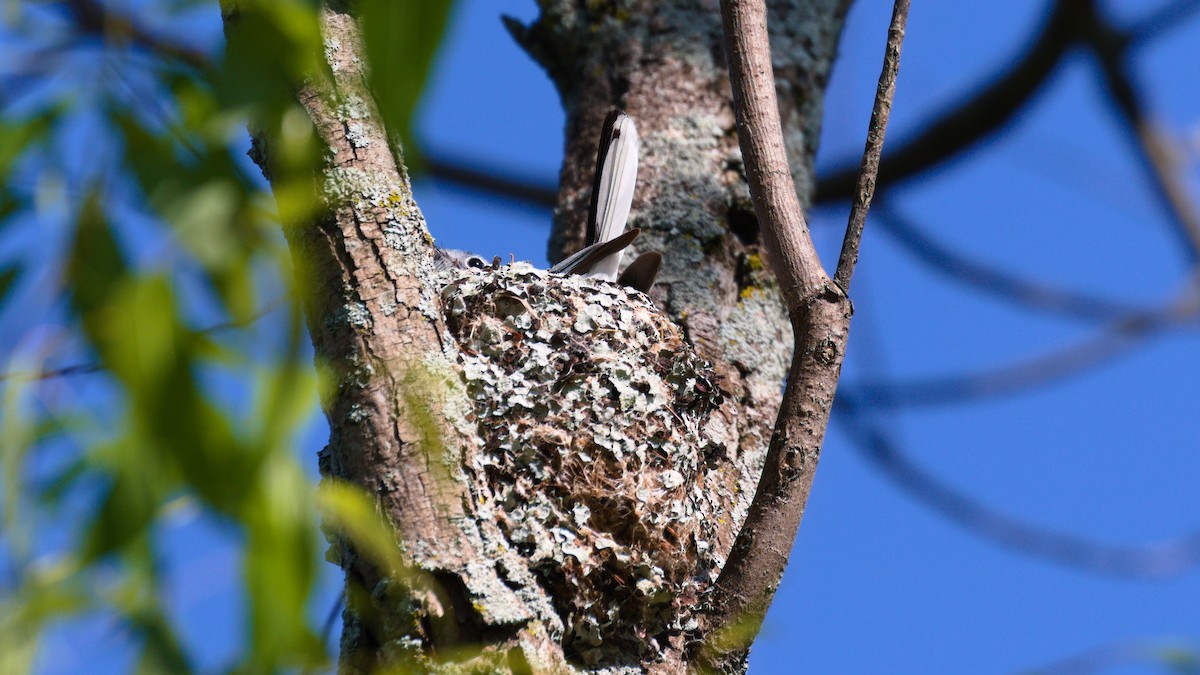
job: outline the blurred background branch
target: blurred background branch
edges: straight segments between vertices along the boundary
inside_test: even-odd
[[[971,533],[988,539],[1012,551],[1098,574],[1147,579],[1165,579],[1191,572],[1200,562],[1200,529],[1177,538],[1148,545],[1112,545],[1063,532],[1054,531],[1023,522],[985,505],[968,495],[951,487],[920,468],[901,450],[894,433],[886,429],[876,415],[865,412],[871,406],[863,406],[850,395],[839,394],[836,409],[844,429],[856,442],[856,447],[876,468],[915,499]]]
[[[250,647],[256,633],[300,635],[291,652],[320,667],[319,628],[336,593],[317,591],[319,540],[307,495],[315,472],[311,455],[328,431],[304,432],[317,405],[302,328],[293,313],[274,312],[292,296],[291,271],[279,265],[277,211],[306,205],[273,202],[249,164],[242,114],[250,105],[278,105],[277,128],[303,150],[306,133],[286,111],[291,92],[257,91],[254,83],[284,77],[293,57],[323,48],[311,22],[282,10],[264,20],[261,49],[281,71],[217,75],[219,40],[191,42],[196,18],[156,5],[69,0],[23,7],[11,24],[2,89],[0,274],[6,362],[0,454],[4,508],[0,672],[37,660],[35,635],[53,620],[105,611],[120,617],[122,638],[143,662],[219,669],[233,663],[288,663],[281,648]],[[1089,574],[1187,583],[1200,559],[1200,531],[1141,546],[1108,543],[1133,534],[1085,535],[1018,519],[1025,495],[990,501],[938,478],[929,441],[901,443],[900,423],[936,406],[967,414],[1003,396],[1036,395],[1123,361],[1133,370],[1162,355],[1154,345],[1194,341],[1198,313],[1195,263],[1200,244],[1194,151],[1164,111],[1163,86],[1184,93],[1193,82],[1161,82],[1162,50],[1197,21],[1198,0],[1167,0],[1130,18],[1115,19],[1116,8],[1087,0],[1045,2],[1044,16],[1017,49],[994,57],[1003,67],[983,67],[952,101],[902,127],[882,159],[876,225],[907,261],[959,289],[977,290],[1030,318],[999,366],[985,363],[981,346],[968,365],[931,366],[959,374],[890,376],[874,358],[858,359],[839,393],[836,420],[875,473],[956,527],[1018,554]],[[1174,259],[1097,265],[1094,283],[1069,279],[1058,267],[1093,252],[1093,216],[1062,202],[1035,226],[1062,231],[1072,245],[1054,251],[1062,263],[1018,265],[970,238],[988,233],[971,219],[910,197],[922,186],[996,147],[1057,93],[1072,69],[1086,72],[1102,89],[1094,108],[1113,121],[1138,175],[1145,178],[1154,214],[1124,228],[1128,249],[1152,239],[1160,219],[1174,236],[1172,253],[1187,263],[1178,291],[1164,302],[1131,282],[1174,275]],[[428,140],[424,185],[455,187],[548,212],[557,202],[557,180],[520,164],[492,160]],[[227,639],[229,663],[195,655],[196,637],[179,632],[170,593],[177,574],[207,585],[237,577],[259,589],[236,622],[223,613],[216,632],[240,622],[252,627]],[[1083,673],[1162,656],[1158,643],[1134,640],[1081,653],[1035,672]],[[1065,445],[1042,418],[1059,414],[1048,409],[1008,423],[1048,436],[1043,457],[1058,452],[1081,464],[1112,462],[1087,440]],[[857,162],[833,162],[817,181],[817,209],[837,208],[851,196]],[[931,300],[918,294],[897,311],[903,324],[950,332],[984,320],[947,311],[936,325],[918,313]],[[1083,485],[1105,506],[1114,502],[1147,532],[1167,517],[1121,491]],[[184,520],[188,539],[232,550],[218,571],[161,561],[195,558],[195,551],[170,539]],[[156,356],[150,367],[113,346],[112,332],[123,326]],[[46,347],[49,335],[74,334],[48,361],[69,365],[41,369],[26,355]],[[856,290],[860,314],[872,313],[871,289],[898,283],[867,276]],[[255,333],[233,346],[204,339],[215,332],[251,324]],[[96,239],[80,240],[85,200],[103,184],[101,207],[87,216]],[[1116,439],[1123,462],[1135,465],[1154,448]],[[1191,436],[1176,434],[1171,466],[1189,467]],[[1061,320],[1083,324],[1090,334],[1063,339],[1046,328]],[[452,223],[473,237],[491,227],[490,219]],[[1110,195],[1091,195],[1091,203],[1129,199],[1131,179]],[[120,282],[101,288],[92,267],[108,269]],[[1164,392],[1189,406],[1195,389]],[[305,560],[290,578],[270,571],[290,568],[293,558]],[[965,434],[947,444],[968,449],[977,437]],[[1190,378],[1194,361],[1166,365]],[[1129,425],[1170,426],[1129,414]],[[70,548],[81,541],[92,547],[88,557]],[[978,438],[1009,430],[978,427]],[[106,242],[103,255],[86,252],[97,241]],[[1008,193],[1009,207],[1031,197]],[[1187,597],[1189,585],[1166,588]],[[914,32],[931,18],[917,15]],[[1049,471],[1038,463],[1019,470]]]

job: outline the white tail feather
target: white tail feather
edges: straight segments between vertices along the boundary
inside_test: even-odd
[[[595,241],[587,241],[589,245],[608,241],[620,235],[625,229],[634,194],[638,161],[639,142],[636,127],[632,118],[615,110],[611,125],[605,124],[606,135],[601,139],[600,155],[602,159],[597,168],[599,174],[594,183],[594,207],[591,214],[596,220],[589,224],[589,233]],[[622,258],[622,251],[617,251],[592,265],[588,273],[614,279]]]

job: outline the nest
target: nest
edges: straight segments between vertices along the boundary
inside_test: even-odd
[[[711,365],[696,354],[680,332],[644,295],[596,278],[556,276],[521,263],[495,269],[453,271],[442,294],[447,326],[458,344],[458,364],[474,408],[474,424],[483,443],[464,458],[477,517],[493,519],[506,539],[504,546],[523,557],[542,591],[551,598],[563,626],[562,643],[569,658],[593,667],[629,661],[631,657],[650,662],[669,645],[677,647],[694,624],[694,610],[724,562],[716,534],[734,496],[728,463],[721,460],[730,452],[723,393]]]

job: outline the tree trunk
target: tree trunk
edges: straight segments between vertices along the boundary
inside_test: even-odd
[[[660,2],[649,0],[630,5],[580,2],[541,2],[542,16],[528,28],[506,20],[515,38],[545,69],[557,87],[567,114],[564,158],[549,258],[555,261],[582,247],[597,139],[606,112],[616,105],[636,118],[643,148],[631,225],[643,229],[637,248],[664,252],[664,266],[651,297],[682,328],[688,341],[714,365],[733,400],[736,450],[725,461],[736,477],[729,517],[719,537],[722,556],[739,529],[757,484],[791,358],[793,339],[787,313],[765,255],[739,149],[717,1],[679,0]],[[819,138],[824,94],[849,0],[770,0],[767,4],[778,95],[790,165],[801,202],[807,207],[813,186],[813,164]]]
[[[527,28],[510,21],[510,30],[555,80],[567,112],[566,149],[551,251],[555,259],[580,247],[601,121],[614,104],[634,115],[644,140],[632,224],[644,230],[640,248],[663,251],[667,262],[650,298],[594,279],[554,277],[520,264],[489,270],[442,274],[432,266],[432,246],[397,149],[391,146],[364,83],[362,50],[355,18],[342,8],[322,10],[329,72],[302,87],[298,96],[330,154],[318,186],[327,207],[322,218],[284,225],[304,284],[307,320],[324,379],[323,404],[332,431],[321,471],[365,488],[399,533],[406,570],[387,574],[358,555],[352,542],[334,536],[335,557],[348,574],[341,670],[350,673],[393,667],[425,671],[456,663],[489,672],[571,672],[623,667],[636,672],[685,672],[705,622],[706,596],[725,563],[756,490],[793,345],[788,314],[764,256],[739,150],[716,2],[600,2],[544,0],[540,19]],[[792,172],[803,199],[810,193],[822,98],[848,1],[771,2],[774,63]],[[260,162],[270,176],[271,140],[260,137]],[[226,4],[230,40],[236,39],[236,5]]]

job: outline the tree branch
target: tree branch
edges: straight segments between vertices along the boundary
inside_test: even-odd
[[[709,609],[700,631],[696,658],[703,667],[724,670],[737,663],[758,631],[784,570],[804,511],[822,445],[847,340],[851,310],[847,298],[827,276],[817,256],[794,187],[782,135],[767,28],[766,9],[763,0],[721,0],[725,44],[740,146],[766,251],[783,296],[793,328],[794,350],[785,391],[753,502],[724,567],[711,592]]]
[[[1174,577],[1200,565],[1200,530],[1166,542],[1135,546],[1112,545],[1065,533],[1057,532],[1024,523],[982,505],[923,471],[904,455],[898,446],[877,424],[867,419],[860,402],[841,392],[835,406],[847,432],[856,439],[858,448],[888,477],[912,496],[971,532],[987,537],[1007,548],[1072,567],[1112,576],[1157,579]]]
[[[914,223],[886,202],[876,207],[876,227],[886,233],[916,260],[956,282],[967,284],[1001,299],[1023,307],[1091,322],[1101,321],[1108,322],[1119,320],[1142,311],[1133,305],[1091,295],[1040,284],[993,267],[958,253],[919,230]]]
[[[1077,38],[1076,34],[1066,28],[1065,2],[1060,2],[1026,52],[1005,74],[984,79],[993,83],[970,96],[966,101],[925,126],[917,137],[906,141],[881,159],[878,181],[882,185],[898,183],[951,159],[986,138],[1008,122],[1041,87]],[[426,157],[429,174],[437,179],[530,206],[551,209],[556,205],[557,188],[530,178],[510,178],[500,169],[460,158],[431,154]],[[1129,27],[1130,47],[1137,47],[1167,29],[1186,19],[1200,7],[1200,0],[1176,0]],[[854,198],[859,168],[843,167],[818,178],[815,202],[828,202]]]
[[[98,37],[115,39],[125,41],[167,59],[179,62],[201,72],[208,72],[212,66],[211,61],[207,55],[202,52],[184,47],[159,37],[129,17],[109,11],[104,5],[94,0],[66,0],[75,16],[76,25],[84,32]]]
[[[60,367],[40,370],[33,372],[12,371],[0,373],[0,383],[11,380],[20,381],[40,381],[66,377],[99,373],[105,369],[100,363],[79,363]],[[232,320],[219,323],[200,329],[198,333],[202,335],[209,335],[232,329],[249,326],[268,314],[281,307],[287,298],[283,296],[270,301],[245,320]]]
[[[866,383],[844,386],[842,392],[873,408],[891,408],[957,404],[973,400],[1012,394],[1064,378],[1095,366],[1136,345],[1138,341],[1167,328],[1193,320],[1200,314],[1200,295],[1189,288],[1182,298],[1164,308],[1134,313],[1114,322],[1096,335],[1077,344],[1010,365],[979,373],[921,380],[905,383]]]
[[[1200,0],[1172,0],[1136,22],[1127,29],[1131,46],[1140,45],[1160,36],[1163,32],[1184,24],[1200,7]]]
[[[558,189],[556,185],[544,184],[531,178],[510,178],[510,172],[496,167],[482,165],[475,161],[431,153],[426,153],[425,158],[425,167],[431,177],[469,189],[500,197],[530,206],[552,210],[556,204]]]
[[[949,160],[998,131],[1014,117],[1049,78],[1072,46],[1083,41],[1097,52],[1110,91],[1138,139],[1144,159],[1157,175],[1153,179],[1166,204],[1172,205],[1175,222],[1188,225],[1181,229],[1190,243],[1198,242],[1193,226],[1200,220],[1196,207],[1181,207],[1185,191],[1179,181],[1165,178],[1161,168],[1172,164],[1170,146],[1153,127],[1134,120],[1132,113],[1140,108],[1130,80],[1120,64],[1126,50],[1144,45],[1155,36],[1200,10],[1198,0],[1174,0],[1123,31],[1109,24],[1098,12],[1094,0],[1058,0],[1042,29],[1026,52],[1005,73],[984,79],[992,83],[930,123],[882,158],[878,174],[879,185],[895,185]],[[855,198],[858,167],[844,166],[818,179],[814,202],[831,202]]]
[[[1079,11],[1080,0],[1059,0],[1025,54],[1004,61],[1014,64],[1004,72],[984,79],[989,84],[937,119],[923,126],[920,131],[883,156],[877,177],[881,186],[899,183],[950,159],[996,132],[1013,118],[1047,81],[1078,36],[1074,14]],[[842,201],[853,198],[857,184],[858,166],[844,166],[818,180],[814,202]]]
[[[103,371],[104,367],[97,363],[86,363],[84,364],[77,364],[56,368],[44,369],[36,371],[13,371],[0,373],[0,382],[13,381],[40,381],[80,375],[95,374]]]
[[[1087,42],[1096,56],[1104,83],[1118,115],[1126,128],[1155,189],[1185,248],[1185,254],[1190,264],[1200,263],[1200,210],[1193,201],[1180,169],[1181,162],[1175,150],[1146,112],[1144,104],[1128,72],[1127,57],[1132,35],[1109,25],[1097,9],[1092,8],[1088,16]]]
[[[480,441],[454,422],[471,406],[464,389],[453,384],[454,366],[445,347],[448,333],[440,307],[440,284],[434,270],[434,248],[398,150],[384,126],[365,79],[367,60],[357,19],[344,4],[329,1],[318,10],[326,63],[294,88],[324,148],[320,166],[289,165],[279,158],[279,118],[259,124],[257,159],[277,191],[312,184],[323,204],[316,213],[292,213],[283,228],[297,269],[301,271],[304,309],[324,384],[322,404],[331,429],[330,440],[321,457],[322,475],[352,482],[372,497],[402,542],[402,570],[382,568],[361,555],[348,539],[338,539],[333,551],[347,574],[347,607],[341,662],[342,671],[373,672],[470,639],[477,622],[511,620],[518,598],[500,579],[496,566],[474,564],[485,556],[478,523],[466,513],[473,500],[452,470],[463,453]],[[230,52],[248,58],[273,58],[249,47],[263,18],[257,2],[221,1]],[[490,591],[484,598],[469,591],[480,587]],[[387,654],[380,645],[401,645]]]
[[[721,3],[727,56],[736,114],[738,135],[760,230],[766,242],[772,268],[783,292],[785,303],[791,312],[800,311],[811,296],[823,291],[829,281],[814,247],[790,172],[778,109],[766,22],[766,10],[762,0],[725,0]]]
[[[877,88],[848,225],[834,277],[835,283],[847,294],[857,260],[866,218],[875,189],[882,148],[895,91],[895,87],[910,2],[906,0],[896,0],[889,28],[884,61]]]

